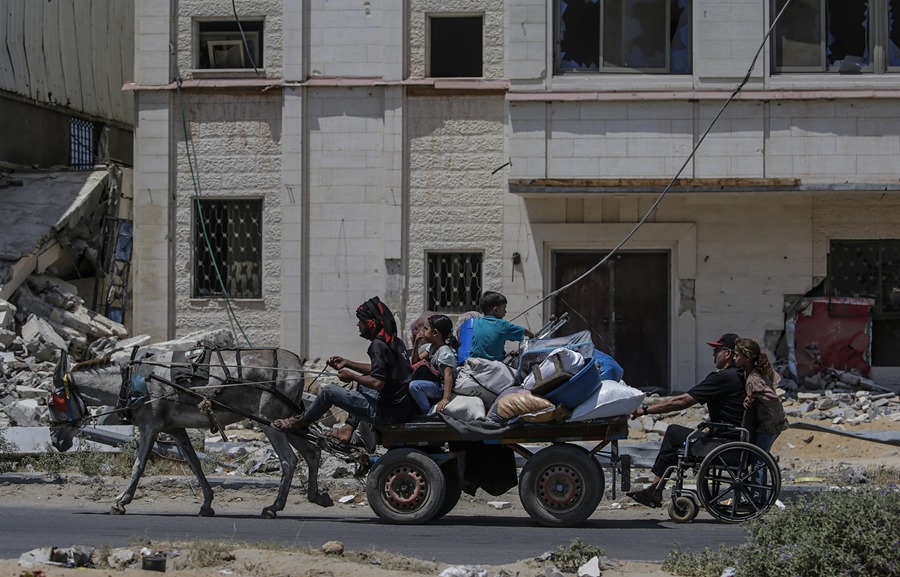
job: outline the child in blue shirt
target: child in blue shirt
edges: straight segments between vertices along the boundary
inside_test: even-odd
[[[471,357],[502,361],[505,355],[505,342],[510,341],[520,342],[525,337],[531,338],[535,335],[528,330],[503,319],[506,314],[507,300],[505,296],[497,292],[487,291],[482,296],[479,302],[479,306],[484,316],[473,320]]]

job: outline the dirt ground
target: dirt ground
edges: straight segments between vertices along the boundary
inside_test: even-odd
[[[346,552],[343,556],[325,555],[320,551],[297,551],[236,548],[211,567],[182,568],[188,556],[184,555],[182,560],[170,559],[167,574],[183,577],[218,577],[222,575],[265,577],[408,577],[438,574],[449,566],[395,556],[386,552]],[[826,433],[789,429],[780,436],[772,451],[779,457],[785,484],[803,485],[807,483],[844,484],[850,471],[866,471],[870,478],[882,482],[895,482],[900,468],[900,448]],[[64,485],[0,483],[0,499],[31,502],[38,506],[64,500],[89,500],[103,506],[111,504],[126,482],[120,478],[73,478]],[[164,499],[167,506],[197,506],[198,501],[182,479],[144,479],[129,512],[158,510],[159,500]],[[113,569],[69,569],[51,566],[19,567],[17,560],[0,560],[0,575],[23,577],[74,577],[111,576],[119,572]],[[242,510],[258,512],[271,501],[271,489],[217,489],[214,507],[231,512]],[[665,517],[664,509],[649,510],[632,503],[621,494],[614,503],[606,495],[598,512],[605,517],[640,515]],[[547,564],[530,559],[509,565],[486,567],[488,577],[542,577]],[[603,570],[605,577],[670,577],[655,564],[625,562]],[[336,514],[343,508],[356,507],[365,500],[363,485],[352,479],[328,480],[328,488],[335,500],[347,495],[354,495],[354,503],[336,505]],[[498,499],[480,495],[473,498],[464,495],[454,514],[476,513],[483,516],[489,509],[485,501]],[[900,431],[900,419],[882,418],[875,422],[845,427],[847,431]],[[302,514],[304,507],[314,508],[296,490],[288,501],[291,513]],[[695,416],[685,413],[666,422],[697,423]],[[632,430],[631,438],[623,443],[645,440],[643,435]],[[520,507],[515,493],[500,497]],[[133,569],[128,574],[155,575],[159,573]],[[638,481],[649,472],[637,470],[632,473]],[[510,514],[507,510],[494,512],[499,515]],[[828,421],[808,421],[828,425]]]

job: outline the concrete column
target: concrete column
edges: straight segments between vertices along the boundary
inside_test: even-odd
[[[282,236],[282,314],[281,345],[303,357],[308,356],[308,325],[307,312],[309,300],[308,289],[308,227],[306,223],[308,202],[308,187],[305,183],[304,160],[307,156],[304,150],[305,139],[304,106],[304,89],[297,87],[284,89],[282,147]]]

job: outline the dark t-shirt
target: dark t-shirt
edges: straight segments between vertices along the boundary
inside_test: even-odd
[[[711,422],[726,423],[741,426],[744,413],[743,401],[746,394],[743,379],[743,373],[737,366],[712,372],[701,382],[686,392],[700,403],[707,405]]]
[[[378,406],[382,419],[393,422],[402,422],[407,420],[411,414],[412,404],[408,389],[408,383],[412,370],[406,354],[405,344],[398,338],[394,338],[390,345],[380,339],[372,340],[367,351],[370,358],[371,368],[370,376],[384,382],[384,387],[379,393]]]

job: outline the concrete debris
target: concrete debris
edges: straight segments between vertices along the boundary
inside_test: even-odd
[[[601,577],[602,573],[600,566],[600,561],[598,556],[593,556],[589,561],[578,568],[577,573],[578,577]]]
[[[464,566],[447,567],[439,575],[439,577],[488,577],[488,573],[486,569],[478,566]]]
[[[507,509],[511,507],[511,503],[504,501],[488,501],[487,505],[495,509],[500,510]]]
[[[68,548],[46,547],[31,550],[21,555],[18,561],[19,565],[28,568],[38,564],[45,564],[61,566],[73,568],[76,567],[92,567],[91,558],[95,548],[80,546],[73,546]]]
[[[325,555],[343,555],[344,551],[344,546],[342,542],[338,541],[328,541],[322,545],[322,550]]]

